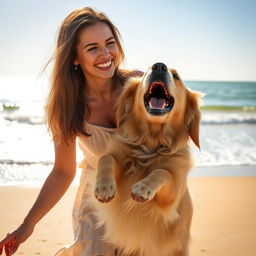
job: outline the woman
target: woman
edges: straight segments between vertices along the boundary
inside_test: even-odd
[[[89,8],[83,8],[74,11],[65,19],[59,31],[52,78],[52,85],[47,106],[47,121],[54,140],[55,152],[55,161],[53,169],[45,182],[35,203],[19,228],[8,235],[0,244],[0,252],[4,249],[7,256],[13,254],[18,248],[33,232],[35,226],[60,199],[69,187],[74,178],[76,170],[76,138],[78,138],[80,147],[86,156],[82,164],[83,170],[80,184],[74,205],[73,215],[74,241],[73,245],[68,248],[61,249],[56,255],[60,256],[99,255],[116,255],[115,249],[101,240],[101,236],[104,232],[103,228],[95,228],[96,221],[89,200],[92,195],[92,187],[98,157],[104,149],[106,144],[115,131],[116,122],[114,106],[117,96],[121,93],[125,78],[143,73],[137,72],[120,71],[119,66],[125,57],[120,43],[119,32],[106,16]]]

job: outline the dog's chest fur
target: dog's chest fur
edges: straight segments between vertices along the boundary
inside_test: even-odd
[[[170,249],[167,244],[171,237],[173,244],[179,244],[174,235],[175,227],[175,222],[179,217],[177,210],[177,205],[173,205],[164,209],[158,206],[154,199],[144,203],[140,203],[133,200],[130,195],[131,189],[133,185],[144,178],[157,167],[164,166],[164,163],[172,157],[171,151],[167,147],[160,146],[152,150],[148,150],[148,147],[140,146],[123,148],[122,154],[125,154],[125,161],[120,163],[121,172],[121,176],[118,182],[115,197],[108,203],[103,205],[98,202],[98,213],[101,224],[106,223],[107,235],[105,239],[111,242],[115,241],[120,247],[126,248],[125,254],[129,256],[133,248],[141,248],[136,255],[145,256],[151,255],[158,256],[158,250],[155,245],[160,246],[166,253],[165,255],[169,255]],[[137,234],[133,237],[131,234]]]

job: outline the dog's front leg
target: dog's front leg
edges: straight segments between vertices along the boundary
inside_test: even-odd
[[[174,181],[173,177],[167,170],[163,169],[157,169],[153,171],[152,171],[148,176],[135,184],[132,188],[131,193],[131,197],[136,201],[141,202],[145,202],[150,200],[154,198],[155,197],[156,202],[161,205],[165,205],[170,204],[172,203],[175,197],[174,192]]]
[[[115,194],[116,188],[116,180],[117,164],[115,159],[112,155],[108,154],[110,155],[104,155],[99,159],[98,166],[96,181],[96,183],[94,193],[95,197],[101,202],[106,203],[104,202],[108,202],[113,199]]]

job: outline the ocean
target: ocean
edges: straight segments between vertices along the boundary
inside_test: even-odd
[[[196,81],[185,81],[186,86],[191,89],[199,91],[204,94],[202,107],[202,117],[200,137],[201,150],[198,150],[195,146],[191,145],[191,149],[196,161],[195,167],[191,173],[192,176],[237,175],[256,175],[256,82],[228,82]],[[46,127],[44,120],[44,107],[48,93],[49,85],[47,79],[28,77],[0,77],[0,186],[11,185],[41,184],[52,169],[54,158],[53,144]],[[78,162],[82,160],[81,152],[78,156]],[[78,183],[79,173],[74,181]]]

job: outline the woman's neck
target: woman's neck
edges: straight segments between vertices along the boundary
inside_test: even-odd
[[[86,98],[89,100],[104,100],[108,99],[111,95],[113,91],[113,82],[111,78],[109,79],[86,79],[86,90],[85,88]]]

